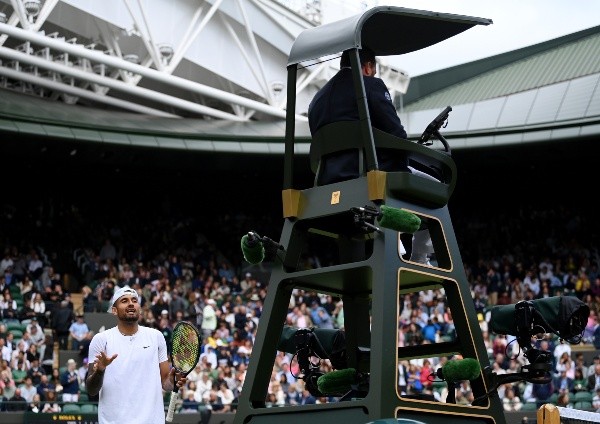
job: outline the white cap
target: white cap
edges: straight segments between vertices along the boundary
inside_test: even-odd
[[[207,305],[208,304],[216,305],[216,301],[213,299],[208,299],[207,301]]]
[[[116,301],[125,295],[133,295],[137,297],[139,302],[139,296],[137,292],[133,289],[127,285],[115,291],[110,301],[109,305],[108,312],[110,312]]]
[[[76,361],[75,360],[71,358],[71,360],[70,358],[67,362],[67,364],[76,364]]]

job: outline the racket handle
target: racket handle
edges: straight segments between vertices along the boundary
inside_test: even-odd
[[[170,401],[166,418],[167,423],[168,422],[172,422],[173,420],[176,405],[179,398],[179,392],[174,390],[171,394]]]

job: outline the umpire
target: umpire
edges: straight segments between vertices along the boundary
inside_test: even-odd
[[[317,93],[309,105],[308,114],[310,131],[313,136],[322,127],[330,123],[342,121],[359,121],[359,116],[350,62],[349,51],[344,51],[340,60],[340,71],[325,84]],[[359,51],[360,60],[371,123],[373,127],[401,138],[406,138],[407,134],[397,114],[389,92],[383,80],[375,77],[376,73],[376,61],[374,52],[366,47]],[[354,151],[346,151],[336,153],[324,159],[319,184],[328,184],[359,177],[358,172],[358,154]],[[406,158],[397,151],[384,149],[377,149],[379,169],[385,171],[409,171]]]

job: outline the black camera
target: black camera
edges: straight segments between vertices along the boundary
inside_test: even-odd
[[[552,333],[571,344],[576,344],[580,343],[590,312],[589,306],[575,296],[556,296],[529,301],[522,301],[512,305],[494,306],[491,311],[490,330],[495,333],[512,335],[526,339],[537,334]]]
[[[515,336],[524,355],[530,363],[523,366],[521,372],[497,375],[491,371],[491,367],[487,367],[486,371],[492,382],[492,388],[484,395],[474,400],[473,405],[481,402],[502,384],[510,383],[523,380],[536,384],[548,384],[552,379],[553,357],[551,352],[534,348],[532,344],[532,337],[539,334],[552,333],[571,344],[580,344],[590,311],[590,307],[576,297],[568,296],[558,296],[527,301],[521,301],[515,304],[509,305],[494,306],[491,311],[491,317],[489,325],[490,330],[496,334],[511,335]]]

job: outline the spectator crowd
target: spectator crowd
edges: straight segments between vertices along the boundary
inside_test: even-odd
[[[95,226],[84,239],[86,220],[74,207],[70,216],[60,218],[76,224],[64,229],[66,238],[60,242],[53,236],[31,244],[3,239],[0,266],[0,410],[59,411],[67,404],[87,399],[84,383],[87,365],[87,348],[93,334],[85,322],[85,313],[106,311],[115,288],[128,284],[140,293],[142,312],[140,324],[160,329],[169,347],[173,324],[184,319],[195,323],[203,336],[201,357],[182,391],[181,413],[196,412],[201,406],[215,413],[234,411],[243,387],[268,286],[268,265],[250,266],[239,258],[239,239],[250,227],[275,234],[280,230],[268,220],[232,214],[218,218],[222,232],[217,243],[192,218],[162,218],[158,231],[149,232],[150,223],[122,224],[126,231],[114,226]],[[462,259],[492,367],[499,374],[518,372],[525,363],[513,336],[491,334],[487,326],[490,307],[551,296],[575,295],[589,305],[592,312],[582,337],[583,343],[600,349],[600,332],[597,319],[600,296],[600,262],[595,237],[571,211],[538,211],[524,218],[510,220],[500,216],[485,225],[460,217],[455,228],[461,246],[468,246]],[[511,383],[498,388],[506,411],[519,411],[524,403],[541,403],[551,400],[562,406],[573,406],[577,392],[593,392],[591,411],[600,409],[600,359],[597,354],[589,363],[582,353],[553,336],[536,341],[536,347],[553,353],[553,379],[549,384]],[[451,312],[440,289],[407,294],[401,299],[398,332],[399,347],[450,340],[455,336]],[[343,302],[337,297],[295,289],[291,298],[285,325],[301,328],[315,327],[341,330],[344,326]],[[312,396],[298,375],[298,366],[289,353],[277,353],[265,404],[273,406],[330,402],[333,398]],[[448,393],[435,389],[432,377],[448,358],[427,358],[400,362],[398,386],[402,394],[428,393],[443,401]],[[55,368],[54,343],[64,350],[76,350],[80,361],[70,360],[65,369]],[[467,383],[456,390],[456,402],[470,405],[474,398]],[[327,255],[306,259],[307,268],[328,263]],[[74,306],[73,293],[81,294],[81,308]],[[322,372],[331,370],[330,364],[323,363]],[[524,238],[515,239],[516,226]]]

